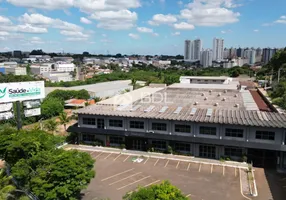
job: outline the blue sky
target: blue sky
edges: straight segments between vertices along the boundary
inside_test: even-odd
[[[184,40],[200,38],[203,42],[203,48],[211,48],[213,37],[225,38],[225,47],[286,47],[285,37],[286,33],[286,0],[280,0],[161,0],[45,0],[0,0],[0,51],[14,50],[18,49],[23,50],[42,49],[47,52],[57,52],[61,51],[79,53],[86,51],[97,54],[101,53],[146,54],[170,54],[174,55],[183,53]]]

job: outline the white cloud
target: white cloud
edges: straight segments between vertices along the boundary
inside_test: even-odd
[[[0,24],[12,24],[12,23],[10,19],[4,16],[0,16]]]
[[[256,32],[260,32],[259,31],[258,29],[256,29],[252,31]]]
[[[274,24],[270,23],[265,23],[263,24],[261,25],[263,26],[267,26],[265,27],[269,26],[272,26]]]
[[[107,35],[106,34],[102,34],[102,37],[107,37]]]
[[[67,36],[80,37],[84,38],[88,38],[90,36],[87,34],[85,34],[79,31],[75,32],[77,31],[71,31],[64,30],[60,31],[60,34]]]
[[[25,14],[20,17],[19,16],[19,21],[23,23],[30,24],[42,27],[50,27],[65,30],[72,30],[74,31],[83,29],[81,27],[75,24],[70,23],[65,21],[63,21],[60,19],[54,19],[37,13],[33,13],[29,15],[30,14],[26,13]]]
[[[32,44],[44,44],[45,43],[41,38],[37,37],[33,37],[29,39],[31,40],[29,42]]]
[[[164,4],[165,2],[165,0],[159,0],[160,3]]]
[[[176,29],[183,30],[193,30],[195,28],[194,25],[184,22],[180,22],[182,23],[178,23],[174,24],[174,28]]]
[[[148,28],[144,27],[137,27],[137,31],[145,33],[153,33],[153,29]]]
[[[74,6],[79,8],[82,11],[90,14],[95,12],[96,11],[114,11],[123,10],[131,8],[137,8],[141,6],[140,1],[141,0],[74,0]]]
[[[68,41],[85,41],[89,38],[75,37],[70,37],[65,39]]]
[[[177,4],[179,5],[183,5],[183,1],[178,1]]]
[[[8,36],[9,34],[9,33],[4,31],[0,31],[0,36]]]
[[[100,11],[93,14],[89,17],[98,21],[97,27],[100,28],[108,29],[113,30],[120,30],[129,29],[135,26],[136,20],[137,22],[137,14],[128,10],[121,10],[117,11]]]
[[[80,20],[82,23],[87,24],[93,24],[91,23],[93,22],[88,19],[84,17],[81,17]]]
[[[139,35],[131,33],[130,32],[128,36],[132,38],[133,39],[139,39],[141,37]]]
[[[286,16],[281,16],[279,19],[274,22],[275,23],[277,23],[286,24]]]
[[[74,3],[74,0],[19,0],[8,0],[6,1],[16,6],[31,8],[36,8],[49,10],[62,9],[71,7]]]
[[[17,32],[28,33],[46,33],[49,31],[45,28],[32,26],[31,24],[25,24],[23,25],[18,25],[16,26],[16,30]]]
[[[228,33],[232,33],[232,30],[228,29],[230,30],[222,30],[221,33],[224,34]]]
[[[162,24],[171,24],[177,22],[177,18],[173,15],[169,14],[165,15],[161,14],[157,14],[153,16],[152,20],[150,20],[147,22],[151,25],[155,25],[154,26]]]
[[[156,37],[160,35],[157,33],[152,33],[152,35]]]
[[[239,21],[238,17],[240,16],[240,13],[232,11],[230,8],[236,7],[239,5],[233,4],[233,0],[194,0],[193,2],[188,4],[186,9],[181,10],[180,13],[180,17],[187,20],[190,23],[199,26],[221,26]]]
[[[176,36],[180,35],[180,32],[175,32],[170,34],[173,36]]]

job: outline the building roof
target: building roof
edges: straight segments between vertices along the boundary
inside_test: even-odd
[[[231,77],[223,76],[181,76],[180,79],[190,79],[205,80],[225,80]]]
[[[261,112],[258,107],[249,90],[231,90],[215,89],[191,88],[175,88],[171,86],[166,88],[155,88],[147,87],[109,99],[76,111],[77,113],[82,114],[138,118],[145,118],[165,120],[187,121],[192,122],[213,123],[239,125],[282,128],[286,127],[286,115],[272,112]],[[121,97],[123,101],[118,101]]]

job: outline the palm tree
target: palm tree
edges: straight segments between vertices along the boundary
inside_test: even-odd
[[[62,114],[61,112],[59,116],[60,124],[64,125],[64,129],[66,130],[66,125],[70,120],[70,118],[68,117],[66,112],[62,112]]]
[[[16,187],[11,184],[11,177],[6,176],[4,169],[0,169],[0,200],[6,200],[10,198],[8,197],[12,197],[12,194],[10,194],[16,190]]]
[[[45,128],[49,131],[53,132],[53,133],[57,130],[58,122],[57,121],[53,119],[50,119],[46,121],[45,124]]]

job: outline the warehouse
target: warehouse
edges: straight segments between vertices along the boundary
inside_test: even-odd
[[[260,111],[250,91],[241,89],[238,81],[231,80],[223,84],[207,84],[179,83],[166,87],[162,85],[146,87],[105,100],[77,111],[79,118],[78,123],[70,127],[70,131],[78,133],[81,141],[90,142],[101,140],[106,146],[117,146],[125,143],[127,149],[146,150],[152,148],[163,151],[170,145],[174,151],[194,156],[214,159],[227,158],[240,161],[243,156],[247,156],[249,162],[253,162],[255,166],[286,168],[286,139],[285,135],[286,115],[273,112],[266,112]]]

